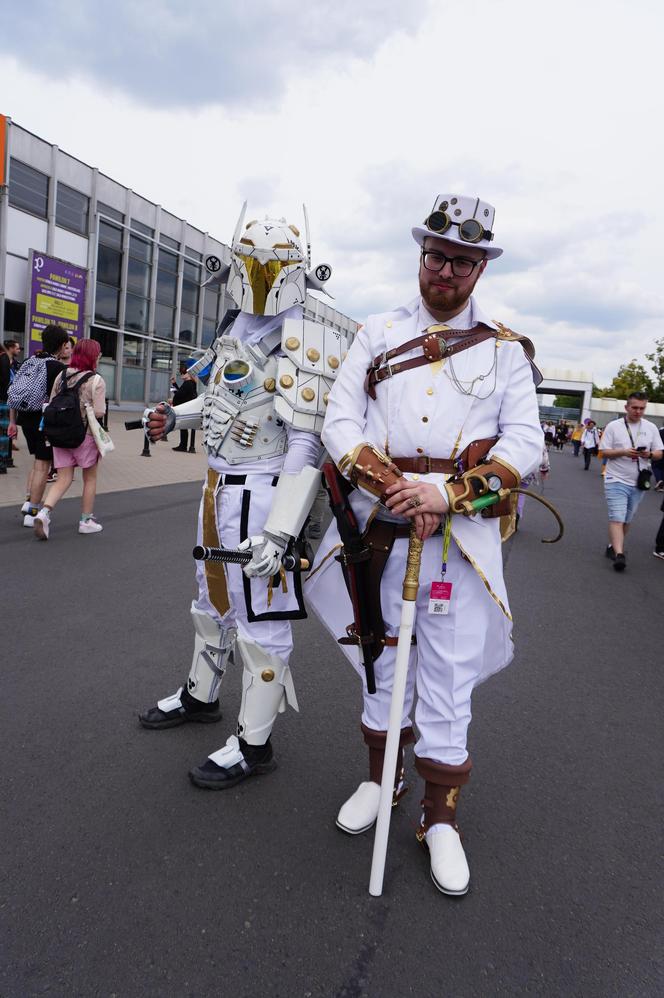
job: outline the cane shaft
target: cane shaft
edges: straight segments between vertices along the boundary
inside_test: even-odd
[[[411,526],[406,570],[403,589],[403,602],[397,648],[381,785],[378,814],[374,842],[369,891],[372,896],[380,896],[382,892],[391,814],[394,783],[401,728],[413,628],[414,624],[421,557],[423,544],[415,535],[415,527]]]

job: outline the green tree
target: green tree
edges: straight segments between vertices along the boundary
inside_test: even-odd
[[[572,395],[559,395],[554,398],[553,406],[560,408],[570,408],[579,410],[581,409],[582,401],[578,396]]]
[[[653,375],[653,390],[650,397],[653,402],[664,402],[664,338],[655,340],[655,349],[652,353],[646,354],[646,358],[650,363]]]
[[[654,399],[654,385],[644,366],[634,358],[628,363],[621,365],[609,388],[605,390],[604,397],[608,397],[620,399],[626,399],[629,394],[634,391],[645,391],[649,397]]]

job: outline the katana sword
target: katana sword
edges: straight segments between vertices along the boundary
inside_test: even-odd
[[[382,892],[394,788],[394,775],[396,770],[412,636],[414,624],[423,541],[417,538],[414,522],[410,530],[406,568],[402,592],[403,600],[397,648],[380,792],[379,805],[374,842],[369,889],[371,896],[380,896]]]
[[[211,547],[196,545],[192,552],[194,559],[198,561],[210,561],[246,565],[252,560],[253,555],[250,549],[244,550]],[[282,558],[281,564],[286,571],[307,571],[310,567],[310,560],[306,558],[300,558],[296,555],[286,552]]]

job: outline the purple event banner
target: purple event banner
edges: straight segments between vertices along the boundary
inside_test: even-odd
[[[84,320],[88,270],[34,250],[29,250],[30,276],[28,326],[28,355],[32,355],[42,348],[41,331],[51,323],[60,325],[77,340],[84,336]]]

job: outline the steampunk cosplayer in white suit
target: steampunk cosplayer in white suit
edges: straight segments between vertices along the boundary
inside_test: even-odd
[[[429,846],[433,881],[444,893],[463,894],[468,889],[469,871],[455,821],[459,787],[469,780],[471,765],[466,746],[473,688],[509,663],[512,657],[512,621],[503,575],[499,520],[474,513],[467,471],[484,454],[480,468],[494,490],[513,487],[539,464],[542,443],[532,366],[521,339],[483,314],[471,292],[487,261],[503,252],[492,242],[493,207],[475,198],[447,195],[438,197],[426,222],[412,231],[422,249],[419,298],[391,312],[370,317],[357,336],[330,395],[322,439],[337,468],[358,487],[349,497],[361,530],[374,518],[406,524],[414,519],[423,544],[416,623],[403,712],[401,746],[415,740],[410,723],[416,723],[415,765],[425,782],[422,824],[417,837]],[[362,728],[370,757],[370,776],[340,809],[336,824],[353,835],[372,827],[376,819],[401,607],[408,530],[398,529],[380,582],[380,601],[385,630],[384,649],[374,663],[377,692],[369,694],[365,678]],[[307,599],[336,638],[356,635],[350,602],[339,599],[343,576],[332,554],[341,544],[334,523],[321,544],[314,570],[304,587]],[[441,579],[446,524],[449,520],[445,581],[453,584],[446,615],[430,601],[430,584]],[[361,673],[359,649],[345,643],[345,651]],[[402,791],[399,763],[395,780],[395,802]],[[375,558],[382,541],[371,541]],[[420,340],[404,352],[403,344]],[[406,474],[394,476],[394,465]]]
[[[209,464],[199,515],[197,544],[209,548],[243,549],[253,554],[247,566],[202,559],[197,564],[198,596],[190,608],[196,636],[188,680],[173,694],[139,716],[144,727],[162,729],[190,722],[212,723],[221,719],[218,695],[223,673],[236,651],[243,663],[243,690],[236,735],[189,773],[195,785],[213,789],[227,788],[252,775],[268,772],[275,767],[270,737],[275,718],[289,704],[298,709],[288,661],[292,650],[291,619],[305,616],[300,573],[283,571],[282,555],[299,535],[320,485],[320,434],[327,397],[349,343],[339,331],[302,317],[307,288],[322,289],[332,270],[324,264],[311,273],[307,219],[307,251],[302,250],[298,230],[283,219],[250,222],[242,229],[244,208],[233,239],[231,267],[217,268],[216,279],[227,278],[227,288],[241,310],[228,314],[215,343],[189,373],[212,369],[203,395],[174,409],[164,404],[145,413],[145,423],[154,441],[173,429],[202,428]]]

